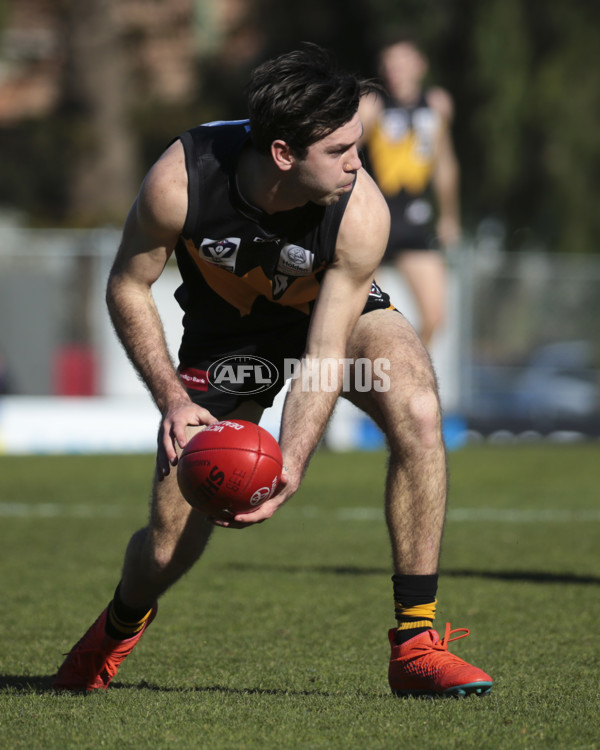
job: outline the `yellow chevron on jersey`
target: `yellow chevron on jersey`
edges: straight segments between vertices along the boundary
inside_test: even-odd
[[[382,128],[378,125],[375,129],[368,143],[370,161],[375,179],[384,195],[393,196],[403,189],[410,193],[419,194],[424,192],[429,182],[433,169],[433,163],[431,157],[419,153],[419,140],[417,134],[413,131],[409,131],[405,136],[398,140],[392,140],[387,136]]]
[[[319,282],[314,275],[319,269],[308,276],[295,278],[288,288],[275,300],[273,296],[273,282],[269,280],[262,268],[257,266],[242,276],[238,276],[225,269],[206,262],[199,257],[198,251],[191,239],[185,239],[184,243],[189,254],[197,266],[206,282],[216,294],[239,311],[241,316],[249,315],[256,300],[259,296],[264,296],[271,302],[295,308],[306,315],[310,315],[310,303],[315,300],[319,289]],[[321,268],[325,267],[324,263]]]

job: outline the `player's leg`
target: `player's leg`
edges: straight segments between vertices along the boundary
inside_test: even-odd
[[[370,415],[385,433],[389,444],[390,454],[386,492],[386,513],[390,534],[395,572],[399,574],[431,575],[437,572],[441,540],[445,514],[447,481],[445,452],[442,438],[440,408],[435,377],[428,354],[408,321],[399,312],[388,310],[375,310],[361,316],[349,343],[347,355],[350,359],[388,360],[389,390],[378,391],[374,390],[363,391],[356,389],[345,396]]]
[[[175,470],[169,476],[160,481],[154,480],[149,524],[133,535],[127,548],[121,579],[113,599],[95,622],[67,655],[54,680],[53,688],[58,690],[87,691],[107,688],[125,657],[131,652],[156,614],[158,598],[194,564],[206,547],[213,527],[201,514],[193,510],[180,494]],[[258,422],[263,408],[252,402],[247,402],[227,416]],[[190,437],[201,428],[190,428],[188,432]]]
[[[429,348],[434,335],[444,324],[446,315],[446,299],[447,271],[444,256],[437,250],[405,250],[396,256],[395,265],[404,278],[412,293],[420,315],[419,334],[424,344]]]
[[[386,516],[391,543],[394,569],[393,577],[395,610],[398,627],[390,631],[392,654],[389,675],[390,685],[395,694],[483,694],[489,691],[492,681],[487,674],[449,653],[447,647],[451,634],[449,627],[442,641],[432,627],[436,604],[438,565],[445,514],[447,489],[446,455],[442,437],[440,407],[435,376],[426,350],[413,329],[403,316],[392,310],[375,310],[361,316],[350,340],[347,354],[351,359],[388,360],[389,389],[363,391],[355,374],[353,391],[345,395],[374,419],[386,435],[390,452],[386,488]]]
[[[134,534],[129,543],[126,553],[119,593],[123,602],[132,609],[147,608],[195,563],[203,553],[214,527],[204,516],[193,509],[182,496],[177,483],[176,471],[171,471],[169,475],[159,481],[155,477],[149,524]],[[254,402],[247,401],[225,417],[243,419],[258,423],[262,414],[262,408]],[[188,438],[203,428],[199,427],[187,427]]]

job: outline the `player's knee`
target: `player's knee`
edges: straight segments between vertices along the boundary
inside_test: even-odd
[[[426,389],[412,395],[408,403],[408,407],[409,415],[414,431],[423,447],[429,448],[437,446],[440,439],[441,426],[439,401],[436,394],[433,389]]]
[[[441,444],[441,419],[439,401],[435,390],[431,388],[422,388],[414,391],[406,400],[402,416],[397,425],[393,435],[389,437],[391,448],[402,455],[411,450],[430,450],[438,448]]]

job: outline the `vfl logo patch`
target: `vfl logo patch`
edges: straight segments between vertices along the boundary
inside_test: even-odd
[[[297,245],[291,244],[285,244],[281,249],[277,269],[277,273],[295,277],[306,276],[312,272],[314,259],[313,253]]]
[[[241,243],[241,239],[236,237],[229,237],[219,240],[214,240],[207,238],[202,240],[199,250],[200,257],[207,262],[230,271],[234,271],[238,251]]]

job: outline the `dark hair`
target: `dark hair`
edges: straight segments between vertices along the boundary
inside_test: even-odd
[[[380,42],[380,51],[399,44],[406,44],[415,48],[421,55],[426,56],[426,51],[421,41],[412,29],[405,27],[388,27],[382,36]]]
[[[249,115],[253,143],[259,152],[267,153],[275,139],[284,140],[300,158],[304,157],[309,146],[350,121],[358,109],[359,100],[362,95],[378,88],[373,81],[362,80],[351,74],[340,69],[331,54],[317,45],[305,42],[302,48],[263,63],[253,71],[247,90]]]

